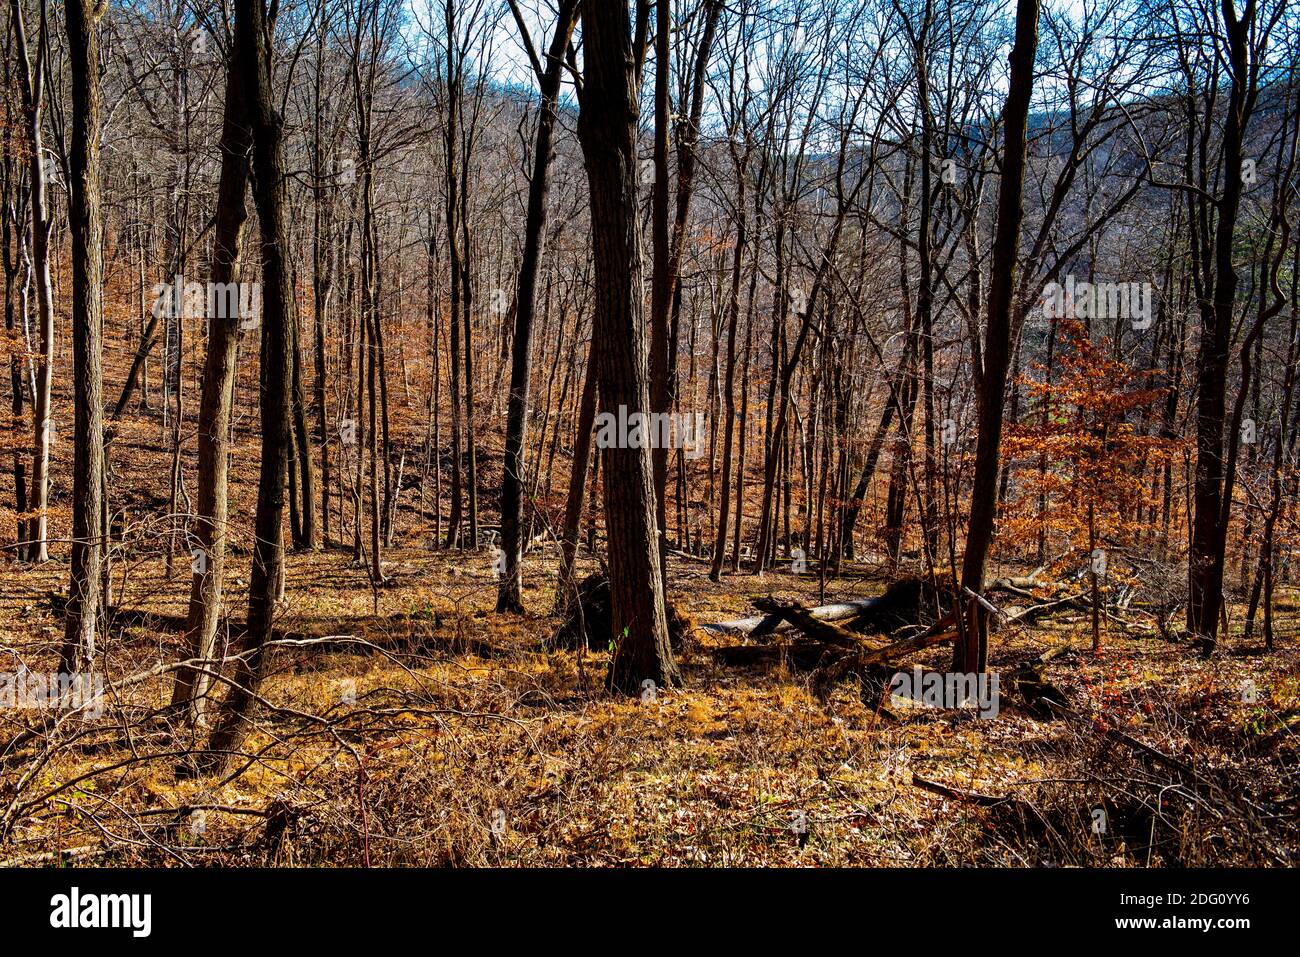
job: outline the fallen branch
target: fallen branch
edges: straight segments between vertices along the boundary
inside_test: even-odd
[[[1173,757],[1117,728],[1100,726],[1097,721],[1061,704],[1053,702],[1049,704],[1053,710],[1082,725],[1087,725],[1101,732],[1104,739],[1126,746],[1157,765],[1161,765],[1183,776],[1210,793],[1224,798],[1229,805],[1236,805],[1235,801],[1217,784],[1200,773],[1183,760]]]
[[[781,622],[780,615],[766,614],[721,622],[700,624],[700,628],[713,634],[730,635],[746,635],[752,637],[760,637],[773,631]],[[866,599],[826,605],[804,610],[811,618],[824,622],[840,621],[882,608],[882,597]]]
[[[0,868],[27,867],[55,863],[62,863],[64,859],[94,857],[106,854],[113,850],[112,847],[96,845],[83,845],[75,847],[50,851],[29,853],[6,859],[0,861]]]
[[[954,800],[971,803],[981,806],[989,807],[1007,804],[1023,803],[1020,799],[1008,796],[991,795],[973,791],[952,788],[943,784],[923,778],[914,772],[911,781],[912,785],[935,794]]]
[[[910,637],[860,655],[859,662],[863,666],[888,663],[910,654],[954,639],[958,633],[951,616],[946,616],[932,628],[918,635]]]
[[[1081,593],[1055,599],[1022,609],[1007,616],[1007,622],[1017,624],[1028,624],[1048,615],[1061,611],[1070,610],[1086,611],[1090,608]]]
[[[781,602],[771,598],[759,598],[754,601],[755,607],[767,612],[769,617],[790,623],[810,638],[842,648],[857,651],[867,647],[860,636],[830,621],[820,619],[798,602]]]

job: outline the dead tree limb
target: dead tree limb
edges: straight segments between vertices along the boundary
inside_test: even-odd
[[[914,772],[911,781],[912,785],[943,797],[963,802],[970,803],[985,807],[990,807],[1007,804],[1024,803],[1016,797],[991,795],[973,791],[953,788],[924,778]]]
[[[781,618],[773,613],[714,623],[700,624],[700,628],[714,634],[760,637],[773,631],[781,622]],[[812,618],[823,622],[840,621],[879,609],[883,605],[880,597],[825,605],[805,610]]]
[[[759,598],[754,601],[754,606],[768,613],[768,617],[789,623],[809,637],[841,648],[857,651],[867,647],[860,636],[828,620],[820,618],[813,613],[817,610],[809,610],[797,601],[783,602],[770,598]]]

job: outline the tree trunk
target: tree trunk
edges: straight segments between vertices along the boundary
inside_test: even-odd
[[[327,548],[330,544],[331,532],[330,500],[332,479],[326,381],[326,340],[327,308],[333,284],[333,256],[327,260],[324,245],[329,243],[332,232],[332,215],[322,220],[322,181],[324,174],[324,159],[321,136],[322,91],[325,50],[325,30],[319,32],[314,77],[314,114],[312,132],[313,210],[312,235],[313,316],[316,347],[315,360],[314,397],[317,416],[317,439],[320,449],[321,487],[320,500],[322,541]],[[323,25],[325,2],[320,0],[316,14]]]
[[[15,160],[17,153],[10,101],[6,98],[3,134],[3,151],[0,162],[3,177],[0,213],[0,251],[3,255],[3,267],[5,282],[4,314],[6,335],[14,342],[19,341],[19,309],[23,310],[22,322],[25,326],[26,296],[20,293],[15,302],[19,271],[23,263],[22,231],[18,221],[24,190],[20,183]],[[25,450],[15,443],[12,454],[15,524],[15,557],[20,561],[27,559],[28,550],[27,491]],[[24,420],[25,390],[22,358],[17,350],[11,350],[9,366],[11,395],[10,407],[15,427]],[[6,63],[5,80],[7,87],[9,78]]]
[[[987,305],[987,330],[982,351],[983,369],[976,372],[979,425],[967,537],[962,570],[962,585],[979,595],[983,589],[985,566],[994,531],[997,501],[999,460],[1007,375],[1010,357],[1010,322],[1023,216],[1022,193],[1025,169],[1027,119],[1032,94],[1039,11],[1039,0],[1018,0],[1014,46],[1010,54],[1009,86],[1002,118],[1004,146]],[[985,670],[987,658],[987,630],[983,606],[976,601],[954,644],[953,671],[966,673]]]
[[[549,46],[546,63],[539,78],[541,97],[534,147],[523,251],[515,297],[514,328],[511,352],[511,378],[508,405],[501,497],[501,548],[505,561],[498,591],[497,612],[522,612],[522,547],[520,537],[524,467],[523,450],[527,443],[529,390],[532,359],[532,324],[535,313],[536,284],[545,238],[553,134],[565,52],[574,27],[577,0],[565,0],[561,4],[554,35]],[[527,37],[526,26],[521,20],[520,29]]]
[[[72,95],[71,182],[69,215],[72,244],[72,282],[73,385],[75,416],[73,483],[73,535],[70,582],[61,670],[67,673],[91,669],[95,658],[95,639],[101,594],[100,579],[104,451],[102,376],[102,218],[100,198],[100,111],[98,22],[107,5],[86,0],[69,0],[65,7]]]
[[[50,266],[49,241],[52,224],[47,204],[46,165],[41,117],[46,53],[48,47],[46,5],[41,2],[35,64],[31,59],[20,0],[13,0],[11,9],[17,47],[19,80],[31,151],[29,162],[29,195],[31,227],[31,269],[37,292],[37,320],[41,351],[35,362],[34,431],[30,493],[27,506],[32,516],[27,526],[27,556],[31,561],[42,562],[49,560],[47,543],[50,448],[53,428],[51,409],[54,354],[54,310]]]
[[[458,115],[461,92],[461,75],[456,60],[455,0],[445,0],[445,23],[447,38],[447,111],[445,135],[446,157],[446,219],[450,272],[450,300],[449,387],[451,395],[451,430],[452,458],[449,512],[446,547],[462,547],[461,526],[463,519],[462,439],[464,428],[461,382],[462,281],[461,272],[464,267],[460,245],[460,189],[457,156],[458,152]]]
[[[259,221],[264,284],[259,407],[262,437],[255,542],[249,592],[248,624],[220,721],[210,740],[204,767],[219,770],[231,767],[248,730],[250,713],[260,685],[265,644],[272,634],[277,583],[282,579],[284,555],[282,535],[289,437],[290,373],[294,301],[290,266],[284,173],[281,152],[282,122],[272,104],[270,43],[263,0],[251,0],[235,7],[235,63],[247,86],[247,101],[253,141],[253,194]]]
[[[650,408],[653,413],[670,412],[669,377],[669,318],[674,280],[670,270],[669,225],[669,181],[668,160],[671,107],[669,88],[671,68],[671,5],[667,2],[655,2],[656,25],[654,35],[655,60],[653,161],[654,173],[651,202],[651,224],[653,257],[650,334]],[[666,578],[667,533],[666,510],[667,449],[665,443],[655,443],[651,451],[652,456],[659,558],[661,578]]]
[[[735,379],[737,359],[737,338],[740,304],[740,290],[743,256],[746,239],[747,216],[745,204],[745,167],[734,156],[737,179],[737,233],[732,257],[731,274],[727,307],[727,343],[723,390],[724,410],[724,433],[720,477],[720,493],[714,549],[709,579],[719,583],[725,556],[731,495],[732,460],[735,441],[736,410]]]
[[[1227,529],[1223,516],[1230,516],[1230,507],[1224,507],[1226,389],[1238,275],[1233,264],[1235,231],[1242,192],[1243,141],[1254,98],[1249,58],[1249,38],[1253,29],[1254,5],[1247,5],[1245,20],[1237,20],[1231,0],[1222,3],[1230,88],[1221,159],[1223,190],[1218,202],[1214,242],[1213,298],[1203,295],[1199,305],[1201,325],[1197,359],[1198,383],[1196,406],[1197,449],[1192,534],[1189,562],[1188,632],[1214,646],[1220,618]],[[1235,444],[1236,436],[1229,436],[1228,441]]]
[[[594,336],[600,404],[616,413],[620,406],[644,414],[649,406],[637,197],[636,137],[638,114],[628,6],[624,0],[583,6],[584,46],[586,79],[578,128],[588,171],[595,273]],[[608,541],[613,653],[607,684],[612,691],[637,694],[645,680],[664,687],[681,683],[668,640],[655,517],[656,504],[650,448],[634,448],[603,448],[605,471],[605,515]]]
[[[220,314],[209,316],[209,336],[198,422],[197,505],[193,528],[192,583],[187,620],[186,641],[188,658],[212,659],[222,603],[228,522],[228,481],[231,417],[241,316]],[[247,218],[246,195],[250,174],[249,152],[251,145],[241,74],[232,58],[227,77],[225,109],[220,150],[222,163],[217,200],[213,259],[208,278],[214,284],[232,283],[239,258],[243,227]],[[177,672],[171,704],[189,704],[189,721],[203,723],[210,677],[200,672],[184,669]]]
[[[583,390],[581,395],[567,498],[555,603],[557,610],[564,610],[573,584],[573,571],[580,532],[586,485],[586,476],[591,460],[592,432],[595,418],[597,398],[597,375],[595,361],[595,342],[594,337],[589,350]]]

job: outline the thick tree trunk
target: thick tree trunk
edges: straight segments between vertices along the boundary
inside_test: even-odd
[[[654,34],[655,62],[653,163],[655,172],[651,200],[651,224],[653,258],[650,331],[650,407],[653,413],[670,412],[670,344],[669,314],[675,277],[670,269],[669,226],[669,181],[668,160],[671,107],[669,88],[671,69],[671,5],[667,2],[655,2],[656,27]],[[656,521],[661,578],[666,577],[667,534],[666,524],[666,486],[668,449],[661,442],[652,449],[653,475],[656,500]]]
[[[1246,20],[1237,20],[1231,0],[1226,0],[1222,5],[1227,46],[1230,89],[1221,158],[1222,192],[1218,202],[1214,242],[1214,277],[1212,298],[1203,296],[1200,303],[1201,328],[1197,359],[1198,383],[1196,407],[1197,449],[1191,546],[1189,556],[1188,632],[1214,646],[1220,620],[1227,527],[1231,507],[1224,508],[1226,389],[1238,276],[1233,263],[1235,232],[1242,191],[1243,139],[1254,99],[1248,59],[1254,7],[1248,4]],[[1235,435],[1226,440],[1236,443]]]
[[[619,407],[644,414],[649,409],[648,374],[643,309],[640,238],[638,230],[636,136],[638,113],[628,7],[624,0],[583,6],[586,80],[578,128],[588,171],[595,270],[594,333],[600,404],[617,415]],[[647,679],[662,687],[681,683],[668,639],[655,517],[656,504],[650,448],[637,448],[605,448],[605,507],[611,590],[611,639],[615,644],[607,684],[614,692],[637,693]]]

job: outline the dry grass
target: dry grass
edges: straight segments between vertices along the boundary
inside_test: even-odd
[[[290,558],[285,631],[334,638],[331,644],[277,649],[263,693],[273,707],[262,712],[245,767],[225,781],[176,778],[177,751],[191,743],[163,714],[170,674],[133,685],[100,720],[68,719],[30,742],[6,748],[0,776],[0,814],[10,815],[0,859],[21,863],[358,865],[638,865],[1283,864],[1297,861],[1296,736],[1285,727],[1300,706],[1296,645],[1288,638],[1277,652],[1227,650],[1209,662],[1148,635],[1109,634],[1104,656],[1093,658],[1081,627],[1070,624],[998,636],[992,667],[1005,669],[1069,638],[1078,648],[1053,660],[1046,673],[1090,721],[1041,720],[1016,707],[1006,690],[998,718],[893,705],[880,715],[845,684],[823,703],[810,692],[808,676],[781,667],[727,668],[715,663],[701,637],[682,656],[686,687],[646,701],[607,698],[600,689],[607,655],[543,650],[556,618],[496,616],[489,555],[404,550],[390,552],[392,585],[379,593],[377,615],[365,575],[339,551]],[[183,656],[168,617],[183,614],[183,574],[168,584],[158,558],[119,564],[117,605],[143,614],[121,615],[105,648],[104,668],[111,681]],[[45,596],[64,582],[63,566],[6,570],[0,632],[33,670],[50,666],[60,623]],[[748,597],[761,591],[813,599],[817,582],[783,574],[708,583],[703,565],[674,560],[672,593],[699,621],[746,615]],[[551,608],[551,561],[530,559],[524,599],[532,610]],[[994,807],[938,795],[912,785],[913,774],[960,791],[1014,798]],[[1194,770],[1193,775],[1147,760],[1106,734],[1118,729]],[[0,741],[12,740],[34,713],[9,712],[0,717]],[[879,592],[879,581],[833,582],[833,597]],[[1093,810],[1106,811],[1105,832],[1095,834]],[[1242,700],[1246,680],[1258,690],[1254,704]]]

